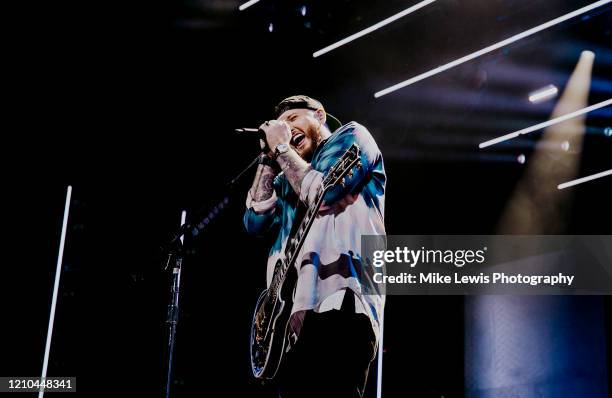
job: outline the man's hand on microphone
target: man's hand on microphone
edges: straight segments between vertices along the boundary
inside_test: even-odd
[[[276,120],[271,120],[264,123],[259,128],[264,131],[266,135],[266,140],[270,149],[272,154],[275,152],[276,146],[283,143],[289,145],[291,138],[291,130],[289,125],[285,122],[280,121]]]

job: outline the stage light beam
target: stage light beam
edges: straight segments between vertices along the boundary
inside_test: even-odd
[[[610,169],[603,172],[598,173],[585,177],[559,184],[557,188],[560,190],[563,189],[584,183],[590,181],[601,178],[603,177],[612,175],[612,169]]]
[[[261,0],[251,0],[244,3],[239,6],[239,10],[242,11],[259,2]]]
[[[577,179],[580,168],[581,152],[586,131],[586,113],[588,102],[591,83],[591,77],[595,54],[590,51],[582,51],[577,63],[566,84],[550,116],[555,125],[545,128],[534,150],[529,156],[529,161],[525,163],[525,170],[515,187],[501,215],[497,230],[507,234],[562,234],[568,227],[569,212],[572,195],[560,193],[557,187],[557,183]],[[568,147],[567,151],[561,150]],[[562,118],[567,120],[560,122]]]
[[[326,47],[319,50],[313,53],[313,59],[340,47],[348,43],[366,35],[391,23],[428,5],[438,0],[425,0],[377,23]]]
[[[425,79],[462,64],[515,42],[580,15],[584,14],[592,10],[612,2],[612,0],[601,0],[566,14],[506,39],[443,65],[404,81],[391,86],[375,93],[373,97],[378,98],[395,91]]]
[[[556,96],[558,92],[557,87],[551,84],[547,86],[530,93],[529,98],[530,103],[539,103],[552,98]]]
[[[585,114],[598,109],[608,106],[612,104],[612,98],[601,102],[558,117],[549,120],[524,129],[519,130],[479,144],[479,148],[484,148],[509,140],[517,137],[523,134],[527,134],[565,121]]]

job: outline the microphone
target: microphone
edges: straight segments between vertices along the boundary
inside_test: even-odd
[[[236,128],[235,131],[237,133],[247,135],[253,134],[257,134],[260,138],[265,140],[265,133],[264,131],[260,129],[250,128]]]
[[[237,133],[244,136],[249,135],[257,136],[259,138],[263,141],[265,145],[262,151],[267,154],[270,150],[267,144],[265,132],[261,129],[249,128],[236,128],[235,131]]]

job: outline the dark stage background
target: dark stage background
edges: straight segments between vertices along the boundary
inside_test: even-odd
[[[374,92],[590,3],[586,1],[473,0],[468,2],[442,0],[385,28],[316,59],[312,52],[408,7],[402,1],[263,1],[240,13],[236,1],[178,0],[164,3],[24,5],[10,22],[9,71],[5,73],[8,127],[3,147],[5,244],[5,310],[0,375],[31,376],[40,374],[66,187],[70,183],[74,190],[49,370],[48,375],[77,376],[81,396],[111,395],[118,388],[135,396],[160,396],[163,377],[164,318],[171,275],[163,272],[159,247],[179,224],[180,212],[214,204],[225,195],[224,184],[257,154],[258,141],[234,135],[235,127],[255,127],[271,116],[273,106],[284,97],[303,92],[321,100],[329,111],[345,122],[353,119],[367,126],[383,151],[387,173],[386,223],[389,234],[495,234],[500,215],[522,175],[541,131],[516,143],[480,150],[477,143],[548,119],[555,101],[534,105],[526,100],[528,92],[552,83],[563,88],[583,49],[596,52],[589,104],[609,98],[612,91],[612,13],[605,6],[586,19],[581,17],[376,100]],[[230,205],[190,247],[193,251],[184,263],[182,307],[177,339],[175,396],[270,396],[250,379],[248,341],[251,313],[259,292],[265,285],[266,244],[244,234],[241,220],[250,174],[232,197]],[[385,397],[461,397],[464,391],[464,297],[388,297],[386,311],[383,391]],[[610,178],[575,186],[565,234],[610,234]],[[589,114],[579,176],[587,175],[611,168],[612,139],[602,132],[611,125],[611,108]],[[606,334],[609,338],[612,302],[605,297]],[[527,156],[525,165],[516,161],[520,154]],[[589,297],[573,299],[588,304]]]

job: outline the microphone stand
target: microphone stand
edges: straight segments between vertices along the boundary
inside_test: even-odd
[[[203,232],[212,220],[229,204],[230,196],[234,187],[244,174],[258,163],[261,153],[225,186],[229,192],[208,212],[203,206],[196,213],[197,224],[186,223],[182,225],[172,238],[162,249],[167,255],[167,259],[165,262],[164,270],[168,270],[172,264],[172,279],[170,301],[168,308],[166,322],[168,329],[167,358],[167,368],[165,388],[165,398],[170,398],[172,382],[173,359],[176,337],[176,332],[179,316],[179,300],[180,292],[181,272],[185,251],[181,237],[196,237]]]

